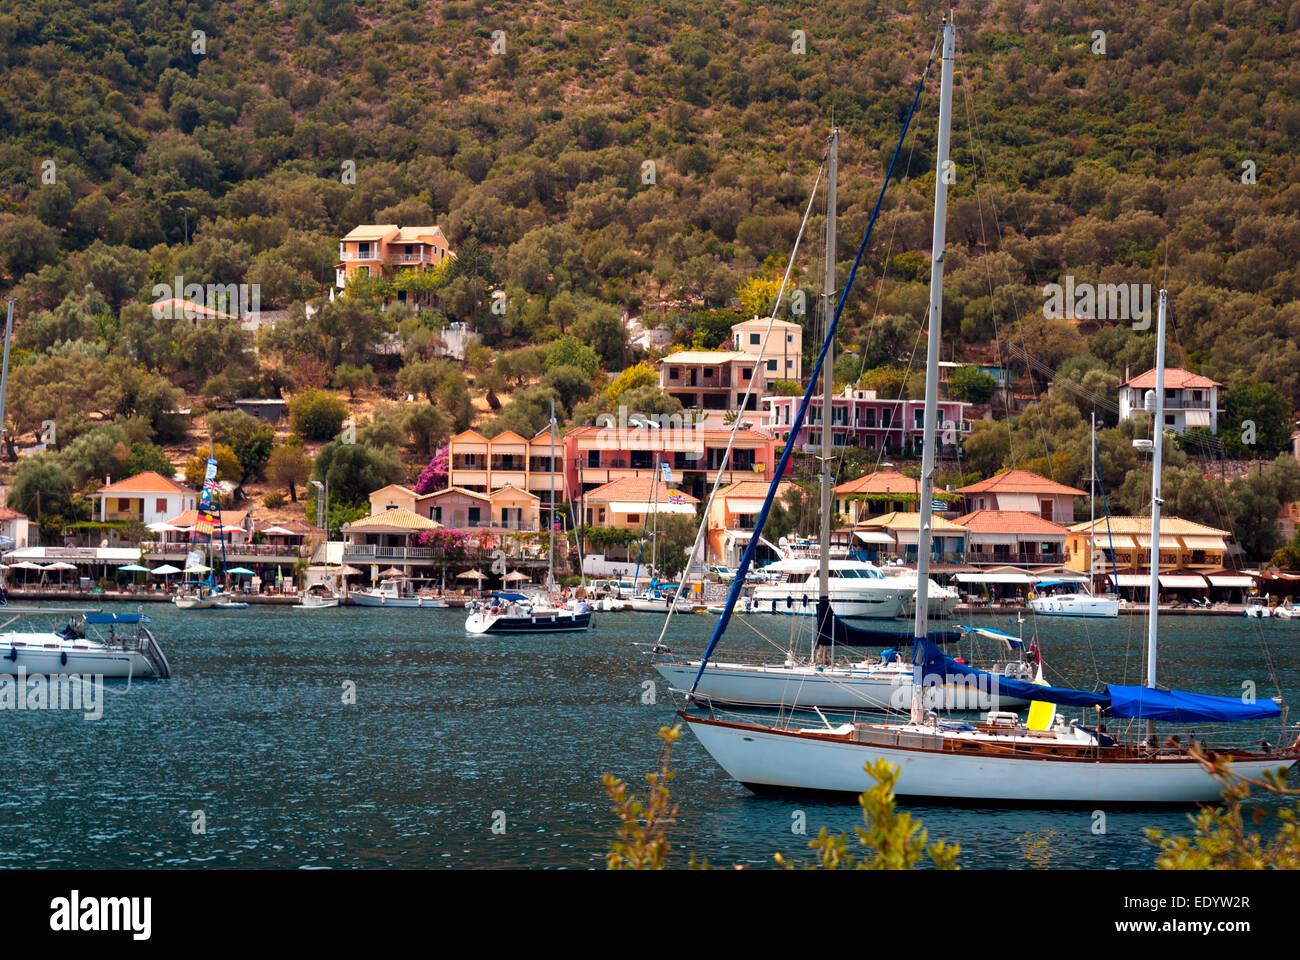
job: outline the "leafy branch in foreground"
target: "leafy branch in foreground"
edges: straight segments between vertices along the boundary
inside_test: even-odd
[[[861,845],[875,854],[861,861],[848,851],[846,833],[833,838],[824,827],[808,845],[818,853],[819,862],[808,865],[808,869],[911,869],[927,854],[938,869],[958,869],[956,862],[960,847],[940,841],[926,847],[927,834],[920,822],[907,813],[897,814],[894,790],[901,768],[880,759],[864,768],[876,783],[859,797],[867,829],[855,829]],[[603,778],[605,789],[621,822],[618,839],[612,843],[606,858],[608,869],[663,869],[668,846],[667,829],[674,822],[678,807],[672,804],[667,782],[675,775],[669,768],[672,746],[681,736],[681,726],[661,727],[657,735],[664,741],[656,770],[646,775],[649,788],[644,802],[628,795],[626,783],[607,773]],[[691,869],[708,869],[707,862],[691,857]],[[774,856],[778,864],[790,870],[791,865],[779,853]]]
[[[675,775],[669,768],[672,744],[682,737],[679,723],[671,728],[661,727],[657,735],[664,741],[657,770],[647,774],[648,792],[644,803],[627,794],[627,783],[607,773],[602,778],[607,793],[620,820],[619,839],[612,843],[606,858],[608,869],[662,869],[668,846],[667,827],[675,818],[677,807],[672,804],[667,782]]]
[[[897,813],[894,789],[901,772],[900,766],[879,758],[863,767],[876,783],[859,797],[866,827],[855,828],[859,843],[871,856],[860,860],[848,851],[847,834],[832,837],[824,826],[809,844],[820,859],[820,863],[810,864],[808,869],[830,869],[911,870],[927,854],[939,870],[959,869],[956,860],[961,847],[941,840],[926,847],[927,831],[909,813]],[[791,870],[791,866],[779,853],[774,856],[777,863]]]
[[[1194,836],[1167,836],[1159,829],[1145,830],[1150,841],[1159,845],[1160,852],[1155,865],[1160,870],[1251,869],[1300,869],[1300,802],[1276,813],[1280,824],[1276,837],[1266,844],[1258,833],[1247,832],[1241,805],[1251,796],[1252,785],[1282,796],[1300,795],[1300,790],[1286,786],[1286,770],[1265,771],[1259,781],[1234,772],[1228,758],[1215,755],[1207,756],[1195,746],[1191,752],[1223,786],[1222,805],[1204,807],[1188,818],[1196,829]],[[1256,809],[1251,812],[1252,825],[1259,826],[1267,816],[1263,810]]]

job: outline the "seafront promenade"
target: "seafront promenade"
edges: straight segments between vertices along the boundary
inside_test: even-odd
[[[93,605],[110,602],[141,603],[170,603],[173,594],[161,591],[85,591],[12,587],[8,591],[9,601],[62,601]],[[1241,617],[1245,608],[1242,604],[1224,604],[1206,608],[1193,607],[1185,604],[1161,604],[1160,613],[1224,617]],[[953,615],[956,619],[977,616],[1013,616],[1018,612],[1034,615],[1024,604],[1004,604],[982,605],[958,604]],[[298,594],[250,594],[236,594],[235,599],[252,604],[291,606],[301,602]],[[1147,615],[1149,606],[1143,603],[1127,603],[1120,607],[1120,615]],[[475,597],[470,596],[445,596],[449,608],[462,608]],[[694,613],[708,615],[704,605],[697,604]],[[616,615],[633,611],[603,612],[601,616]],[[1055,621],[1069,618],[1043,617]],[[346,597],[343,605],[353,605]]]

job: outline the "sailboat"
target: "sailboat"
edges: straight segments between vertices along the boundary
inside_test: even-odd
[[[1089,576],[1087,585],[1066,581],[1040,581],[1027,605],[1038,615],[1095,618],[1118,618],[1120,599],[1114,596],[1098,596],[1092,591],[1096,580],[1096,521],[1095,512],[1098,451],[1096,437],[1096,415],[1094,411],[1091,418],[1091,456],[1089,544],[1088,548]]]
[[[202,552],[194,548],[200,545],[208,545],[207,580],[186,581],[177,595],[171,601],[178,609],[191,610],[247,607],[246,603],[235,601],[216,583],[212,563],[211,541],[214,534],[220,536],[224,563],[225,532],[220,517],[220,488],[216,476],[218,464],[210,452],[198,505],[196,521],[190,535],[191,545],[186,564],[186,571],[201,568]]]
[[[801,598],[791,599],[789,584],[757,586],[748,604],[737,607],[736,586],[744,581],[743,568],[733,583],[732,596],[719,613],[803,613],[816,618],[809,657],[799,660],[790,648],[783,663],[710,662],[673,656],[671,650],[657,645],[653,665],[675,690],[690,690],[695,701],[743,706],[879,710],[900,709],[912,700],[912,665],[897,652],[905,634],[863,628],[845,623],[842,617],[892,618],[902,614],[905,603],[914,602],[922,572],[905,579],[887,576],[871,563],[830,558],[832,433],[829,414],[823,417],[820,528],[820,542],[815,557],[783,559],[765,569],[797,569],[802,576]],[[1020,707],[1030,702],[1023,697],[973,689],[962,682],[928,689],[927,701],[933,708],[962,711]],[[826,250],[823,313],[829,330],[834,310],[838,131],[832,131],[829,139]],[[930,635],[937,644],[953,644],[975,636],[994,637],[1012,654],[1025,649],[1021,639],[994,631],[963,629]],[[1014,656],[988,664],[996,675],[1024,681],[1033,679],[1034,663]],[[828,336],[823,351],[824,410],[832,409],[833,335]],[[852,650],[870,646],[887,648],[878,658],[835,664],[835,647]]]
[[[1211,801],[1222,789],[1195,753],[1196,734],[1186,743],[1174,735],[1162,744],[1156,737],[1155,722],[1208,723],[1273,720],[1281,716],[1280,703],[1167,690],[1157,686],[1158,608],[1150,605],[1145,686],[1106,684],[1104,690],[1081,691],[995,677],[945,656],[929,636],[927,592],[937,425],[937,388],[946,203],[945,177],[936,177],[928,340],[917,599],[913,640],[913,689],[907,723],[857,722],[803,726],[784,714],[765,724],[751,718],[679,713],[705,748],[731,777],[754,790],[802,790],[860,793],[872,782],[863,765],[882,759],[900,766],[896,794],[915,797],[1029,803],[1164,803]],[[958,680],[997,692],[1023,695],[1035,703],[1077,706],[1121,719],[1146,721],[1146,735],[1139,741],[1126,741],[1095,725],[1031,707],[1031,724],[1012,713],[992,710],[979,722],[945,721],[924,708],[923,687]],[[1160,290],[1158,319],[1152,484],[1151,592],[1158,589],[1164,380],[1166,291]],[[1212,753],[1231,760],[1235,772],[1255,778],[1272,768],[1290,768],[1300,759],[1299,739],[1281,750],[1261,742],[1260,749],[1214,748]],[[946,170],[950,129],[955,28],[944,21],[937,170]],[[697,675],[697,684],[729,618],[723,613]],[[760,531],[776,489],[774,483],[755,526]],[[792,434],[800,428],[812,387],[795,417]],[[752,555],[743,556],[736,582],[742,580]],[[824,344],[813,378],[828,353]]]
[[[590,627],[592,612],[586,599],[579,599],[559,606],[550,600],[554,590],[555,473],[556,451],[554,400],[550,409],[551,471],[551,508],[546,591],[541,597],[511,592],[496,592],[486,600],[471,602],[467,607],[469,613],[465,625],[466,631],[473,634],[506,634],[574,632],[586,631]]]

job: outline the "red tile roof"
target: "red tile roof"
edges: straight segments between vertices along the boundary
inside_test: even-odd
[[[193,490],[180,484],[153,471],[146,471],[123,480],[111,483],[99,489],[97,494],[108,495],[168,493],[196,494]]]
[[[1206,388],[1222,386],[1222,384],[1206,377],[1193,373],[1181,368],[1165,368],[1165,389]],[[1156,369],[1152,369],[1133,378],[1121,385],[1141,389],[1153,389],[1156,384]]]
[[[917,479],[906,476],[895,470],[880,470],[856,479],[834,487],[835,494],[887,494],[898,493],[915,495],[919,493],[920,485]]]
[[[26,519],[27,515],[12,509],[5,507],[0,507],[0,521],[3,521],[20,518]]]
[[[584,500],[652,502],[656,498],[655,485],[656,481],[649,477],[629,477],[614,480],[595,488],[584,495]],[[673,488],[659,480],[657,496],[658,502],[667,503],[670,495],[682,496],[690,503],[694,504],[699,502],[697,498]]]
[[[1086,492],[1060,484],[1032,472],[1023,470],[1010,470],[962,488],[955,491],[962,494],[992,492],[1019,493],[1032,493],[1036,494],[1086,496]]]
[[[1006,533],[1036,535],[1065,536],[1070,530],[1063,526],[1026,511],[977,510],[957,518],[953,521],[975,533]]]

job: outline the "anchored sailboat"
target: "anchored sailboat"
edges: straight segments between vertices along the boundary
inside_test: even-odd
[[[929,634],[927,592],[937,418],[937,387],[947,186],[942,176],[936,178],[934,215],[917,598],[913,644],[913,682],[910,717],[906,724],[860,723],[803,727],[780,715],[770,723],[724,717],[711,709],[707,716],[680,713],[705,748],[733,778],[753,789],[861,792],[871,783],[863,765],[882,758],[901,766],[896,792],[900,795],[1021,802],[1195,802],[1215,799],[1222,788],[1188,746],[1175,736],[1162,745],[1155,736],[1155,722],[1200,723],[1270,720],[1281,716],[1280,705],[1157,688],[1157,606],[1150,608],[1145,686],[1107,684],[1102,691],[1074,690],[997,677],[944,655]],[[944,721],[925,709],[924,687],[962,681],[993,694],[1007,694],[1038,702],[1106,711],[1114,718],[1147,721],[1146,736],[1139,742],[1122,742],[1099,723],[1093,728],[1057,715],[1049,729],[1022,723],[1014,713],[991,712],[979,723]],[[1166,291],[1160,291],[1152,495],[1152,596],[1157,591]],[[1292,767],[1300,758],[1300,738],[1287,748],[1213,749],[1243,775],[1258,777],[1267,769]],[[937,170],[947,169],[956,29],[951,22],[944,22]],[[724,611],[696,678],[697,684],[729,618]],[[791,431],[798,432],[809,398],[806,394]],[[742,579],[752,556],[742,558],[737,580]],[[756,523],[760,531],[776,485]],[[814,377],[828,351],[824,345]],[[826,337],[834,337],[834,320]]]

